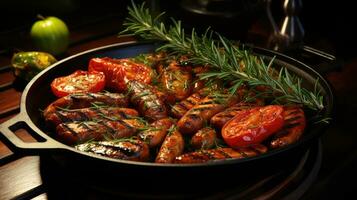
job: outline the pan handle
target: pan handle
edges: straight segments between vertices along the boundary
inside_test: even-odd
[[[36,132],[42,132],[36,127],[31,128],[26,121],[30,120],[27,116],[20,112],[19,114],[7,121],[0,125],[0,136],[2,137],[5,144],[11,151],[16,152],[32,155],[39,154],[43,150],[49,150],[70,149],[65,145],[56,141],[48,136],[43,134],[41,135]],[[18,137],[15,132],[21,129],[25,129],[31,136],[37,140],[37,142],[25,142]]]

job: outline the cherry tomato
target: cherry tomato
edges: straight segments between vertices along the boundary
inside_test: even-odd
[[[67,76],[59,77],[53,80],[51,84],[51,89],[55,96],[60,97],[66,96],[66,95],[74,93],[87,92],[98,92],[104,89],[105,85],[105,75],[101,72],[95,72],[97,71],[90,72],[79,70],[78,70],[73,73]]]
[[[249,146],[249,145],[261,143],[264,140],[282,128],[284,123],[283,112],[284,110],[282,106],[276,105],[270,105],[262,107],[254,108],[240,112],[236,116],[226,123],[222,129],[222,136],[225,141],[229,146],[233,148]]]
[[[143,64],[136,63],[128,59],[114,59],[106,57],[104,58],[92,58],[89,63],[88,71],[99,71],[104,73],[106,77],[106,86],[120,92],[126,91],[127,88],[126,83],[131,80],[135,80],[147,84],[151,84],[152,69],[149,67]]]

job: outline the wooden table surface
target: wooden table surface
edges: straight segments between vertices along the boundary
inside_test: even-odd
[[[356,152],[355,142],[356,136],[348,130],[353,130],[355,121],[355,115],[357,108],[357,81],[354,79],[357,74],[357,55],[356,59],[352,59],[345,63],[341,71],[333,72],[326,74],[325,76],[334,88],[337,99],[337,109],[335,121],[322,139],[324,147],[324,157],[322,169],[317,182],[316,187],[321,186],[322,188],[330,176],[330,174],[340,167],[339,163],[344,163],[352,156],[349,152]],[[0,162],[0,199],[11,199],[29,190],[41,185],[42,181],[39,172],[39,156],[27,156],[15,160],[6,164]],[[13,88],[12,82],[15,80],[11,68],[6,67],[10,65],[11,53],[0,55],[0,84],[5,88],[0,91],[0,123],[4,122],[15,115],[19,112],[19,104],[22,90]],[[111,30],[113,34],[105,34],[93,40],[84,40],[92,34],[93,30],[89,31],[84,29],[73,32],[71,36],[72,41],[86,41],[84,42],[76,42],[68,49],[67,53],[64,57],[86,50],[105,45],[132,40],[134,38],[118,38],[115,31]],[[11,155],[11,151],[0,141],[0,158],[4,158]],[[24,133],[18,133],[25,141],[29,141],[33,140]],[[46,194],[42,194],[35,199],[47,199]]]

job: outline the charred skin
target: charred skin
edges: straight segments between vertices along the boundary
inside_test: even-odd
[[[245,110],[258,106],[257,104],[246,103],[242,102],[243,103],[239,103],[231,107],[230,107],[223,111],[218,113],[211,118],[210,122],[215,128],[220,129],[231,119],[237,114],[242,111]]]
[[[182,135],[179,131],[175,130],[174,131],[167,134],[164,140],[156,157],[155,162],[158,163],[172,163],[176,157],[182,154],[184,149],[184,140]]]
[[[218,113],[222,111],[226,108],[236,103],[238,99],[234,96],[225,95],[220,93],[219,96],[211,94],[206,97],[196,105],[189,110],[178,122],[177,124],[179,131],[185,134],[193,134],[202,128],[203,128],[204,124],[208,122],[211,118],[213,116]]]
[[[173,60],[167,68],[163,69],[163,71],[161,74],[160,80],[163,87],[166,92],[171,96],[173,96],[175,101],[180,101],[186,98],[191,94],[192,88],[192,71],[190,67],[187,67],[179,66],[177,62]]]
[[[112,93],[106,92],[104,93],[81,93],[71,94],[64,97],[58,99],[49,105],[44,111],[44,116],[46,119],[48,115],[58,110],[58,108],[73,109],[86,108],[91,107],[94,105],[92,104],[97,104],[116,107],[127,107],[129,103],[129,99],[124,95],[119,93]]]
[[[228,148],[219,148],[215,149],[203,150],[188,153],[178,156],[174,159],[174,163],[186,164],[199,163],[203,163],[211,161],[220,160],[230,159],[235,158],[235,159],[251,157],[259,155],[266,152],[267,150],[266,146],[260,145],[256,145],[254,146],[236,149]]]
[[[193,148],[196,149],[210,149],[214,147],[217,137],[216,131],[213,129],[209,127],[204,127],[206,128],[201,129],[196,133],[192,136],[190,143]]]
[[[107,157],[117,159],[129,160],[134,161],[148,161],[150,156],[149,155],[149,149],[148,145],[144,142],[136,139],[124,139],[121,141],[105,141],[93,142],[82,144],[75,146],[75,148],[81,151],[88,152]]]
[[[140,123],[142,128],[144,125],[140,120],[134,119],[125,119],[123,120],[117,120],[113,121],[107,120],[92,121],[74,122],[63,123],[57,126],[56,130],[57,136],[60,140],[65,142],[66,144],[71,145],[86,142],[90,140],[97,141],[106,138],[116,139],[121,138],[133,136],[137,131]]]
[[[129,87],[129,92],[131,97],[130,99],[132,104],[134,104],[136,108],[138,108],[140,114],[150,121],[154,121],[168,117],[167,112],[165,105],[155,92],[155,91],[151,86],[143,84],[139,82],[135,81],[131,81],[128,83]]]
[[[297,107],[284,107],[284,124],[283,129],[276,134],[274,136],[271,142],[270,143],[270,147],[273,148],[280,148],[293,143],[297,141],[300,138],[304,131],[306,125],[306,121],[305,117],[304,112],[301,108],[296,106]]]
[[[174,124],[173,120],[172,120],[168,118],[164,118],[156,121],[150,124],[150,128],[147,130],[143,131],[138,134],[139,138],[148,143],[149,147],[155,147],[161,144],[163,141],[164,140],[169,128]]]
[[[180,118],[185,115],[185,113],[200,102],[208,93],[203,90],[201,90],[198,92],[193,94],[184,100],[173,106],[171,110],[171,113],[174,117],[179,119]]]
[[[89,108],[73,109],[72,110],[66,109],[58,109],[54,112],[47,114],[46,119],[45,117],[46,122],[54,127],[62,123],[68,122],[79,121],[90,121],[94,119],[109,119],[113,120],[118,119],[125,119],[134,117],[138,117],[139,114],[136,110],[128,108],[110,107],[105,107],[101,108],[91,107],[93,108]]]

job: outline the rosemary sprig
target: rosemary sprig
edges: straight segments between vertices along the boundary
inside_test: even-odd
[[[278,73],[272,69],[274,58],[266,65],[263,58],[254,55],[249,51],[234,44],[230,41],[219,34],[214,32],[209,29],[203,34],[199,36],[193,28],[190,36],[186,35],[184,30],[181,26],[181,22],[172,19],[173,24],[167,28],[164,23],[158,20],[165,13],[162,13],[154,18],[150,14],[149,9],[146,8],[144,3],[139,6],[132,3],[132,7],[128,7],[129,14],[124,25],[127,28],[119,34],[129,33],[146,39],[164,41],[165,43],[156,50],[165,50],[174,54],[183,55],[189,55],[189,61],[195,64],[208,64],[212,69],[211,71],[199,74],[200,79],[219,79],[231,84],[230,90],[233,94],[242,84],[246,83],[252,87],[261,86],[265,86],[269,89],[264,92],[275,98],[274,103],[286,104],[291,103],[301,104],[313,110],[321,110],[324,108],[323,101],[323,97],[318,90],[310,91],[301,86],[302,80],[290,74],[286,68],[282,67]],[[218,40],[213,40],[213,35],[217,36]],[[315,85],[318,86],[318,79]]]

